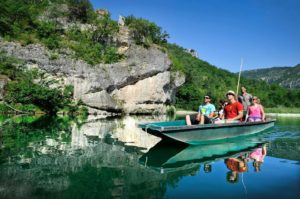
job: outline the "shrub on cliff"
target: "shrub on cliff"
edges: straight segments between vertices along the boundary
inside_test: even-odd
[[[153,43],[159,45],[163,45],[167,43],[167,38],[170,36],[164,31],[162,31],[162,28],[158,26],[154,23],[142,18],[137,18],[131,15],[132,16],[129,16],[125,17],[125,24],[130,28],[133,38],[137,44],[146,46],[146,47]]]
[[[71,102],[71,98],[69,94],[64,92],[57,88],[51,88],[42,84],[34,82],[38,75],[38,71],[26,71],[21,75],[14,80],[9,82],[6,89],[5,101],[14,104],[18,103],[27,104],[32,104],[36,105],[42,109],[42,110],[50,113],[54,113],[60,108]]]
[[[23,45],[27,45],[33,43],[42,43],[50,49],[55,49],[63,47],[71,48],[75,53],[75,57],[83,60],[93,65],[100,63],[110,63],[117,62],[122,57],[117,53],[116,44],[112,39],[118,31],[118,26],[117,22],[112,20],[109,15],[99,17],[94,11],[92,6],[89,0],[50,0],[36,1],[30,0],[26,1],[22,0],[7,0],[5,1],[0,1],[0,36],[3,36],[6,40],[18,41]],[[71,23],[89,23],[90,26],[86,30],[76,27],[76,31],[72,30],[65,30],[59,20],[67,17]],[[60,5],[65,5],[60,7]]]
[[[107,37],[104,35],[108,33],[101,34],[96,32],[86,31],[81,31],[79,27],[74,26],[66,32],[67,38],[65,42],[65,45],[74,50],[76,57],[81,59],[92,65],[100,63],[113,63],[118,61],[122,57],[117,52],[117,48],[113,43],[109,43],[110,38],[109,33]],[[99,34],[99,40],[97,40],[95,35]]]
[[[54,113],[59,109],[70,104],[73,96],[73,88],[67,85],[64,89],[54,88],[50,88],[55,82],[52,80],[47,80],[44,73],[39,72],[35,70],[25,70],[23,63],[19,60],[15,58],[7,56],[3,53],[0,53],[0,74],[6,75],[11,79],[5,89],[5,95],[4,100],[8,103],[15,104],[19,103],[24,104],[33,104],[39,107],[44,111]]]
[[[41,11],[48,3],[48,1],[39,1],[39,2],[31,0],[26,1],[22,0],[3,0],[5,1],[0,1],[0,34],[3,36],[8,35],[12,37],[16,37],[23,32],[32,31],[35,27],[34,22]]]
[[[67,1],[70,13],[69,14],[69,18],[74,21],[79,21],[83,23],[87,23],[91,21],[95,16],[93,7],[89,0],[69,0]]]

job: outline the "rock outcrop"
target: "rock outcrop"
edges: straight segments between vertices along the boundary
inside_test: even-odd
[[[184,82],[184,78],[170,72],[170,68],[171,62],[167,54],[160,49],[155,47],[151,47],[147,49],[141,46],[125,42],[130,40],[126,39],[121,42],[122,52],[126,58],[117,63],[111,64],[100,64],[92,66],[83,61],[74,59],[69,55],[68,50],[60,49],[60,54],[53,60],[52,53],[43,46],[39,44],[34,44],[23,46],[17,43],[11,42],[0,41],[0,50],[5,52],[9,55],[24,60],[28,68],[36,67],[46,72],[64,85],[74,85],[74,99],[78,100],[81,99],[88,107],[99,110],[111,112],[140,113],[154,113],[152,112],[164,113],[166,104],[174,100],[174,92],[178,86]]]

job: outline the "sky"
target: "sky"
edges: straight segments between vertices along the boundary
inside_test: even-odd
[[[218,67],[234,72],[238,72],[241,64],[241,59],[243,59],[243,70],[247,70],[277,66],[294,66],[300,63],[300,0],[91,0],[95,9],[104,8],[110,11],[112,19],[117,20],[119,15],[126,16],[133,15],[139,18],[143,18],[155,23],[168,33],[170,37],[168,41],[189,49],[194,49],[199,53],[199,58],[208,62]]]

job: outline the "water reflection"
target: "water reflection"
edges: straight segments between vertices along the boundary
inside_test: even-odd
[[[291,145],[294,154],[288,156],[281,152],[287,142],[286,138],[269,139],[272,132],[267,132],[263,135],[198,146],[189,146],[184,144],[171,142],[146,133],[137,127],[137,123],[150,121],[167,120],[165,116],[155,117],[133,117],[127,116],[121,119],[100,120],[96,118],[83,121],[62,117],[49,118],[45,117],[39,118],[7,118],[1,122],[0,133],[1,146],[0,151],[0,198],[161,198],[166,197],[167,191],[177,187],[185,176],[198,176],[200,169],[207,175],[220,171],[217,162],[221,162],[224,169],[224,175],[223,182],[238,179],[240,174],[251,171],[262,172],[266,154],[283,157],[287,157],[291,159],[297,159],[299,152],[299,144]],[[290,143],[299,142],[291,138]]]
[[[180,143],[167,140],[162,140],[152,148],[145,154],[140,158],[140,162],[145,165],[155,170],[173,171],[180,167],[193,163],[202,164],[204,165],[204,171],[207,173],[211,172],[212,168],[211,162],[225,159],[231,157],[240,156],[240,154],[248,152],[263,144],[261,137],[256,137],[232,139],[228,141],[198,145],[187,145]]]

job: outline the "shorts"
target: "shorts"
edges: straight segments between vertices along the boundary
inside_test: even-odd
[[[262,121],[261,117],[249,117],[248,120],[250,122]]]
[[[190,116],[191,120],[191,124],[194,125],[199,124],[200,121],[196,119],[197,115],[196,113],[195,115],[192,115]],[[211,124],[212,122],[212,120],[206,116],[204,116],[204,124]]]

